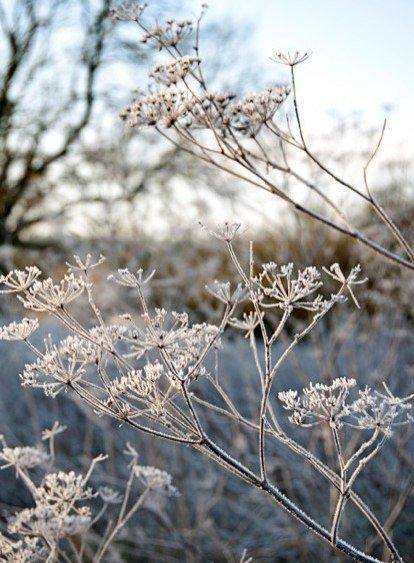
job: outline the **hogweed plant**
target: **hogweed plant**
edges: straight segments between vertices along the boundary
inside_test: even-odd
[[[160,136],[189,154],[253,186],[278,197],[294,210],[362,243],[382,256],[410,270],[414,270],[414,250],[402,232],[381,204],[370,186],[368,175],[369,169],[379,150],[385,130],[385,121],[376,146],[361,172],[360,186],[343,178],[320,159],[311,146],[303,126],[295,79],[298,66],[309,58],[309,53],[276,53],[272,59],[290,70],[290,85],[273,85],[260,92],[255,92],[241,98],[234,93],[211,90],[205,77],[204,63],[200,47],[201,25],[207,6],[203,5],[200,16],[193,20],[153,22],[147,14],[147,5],[133,2],[111,10],[114,19],[134,22],[141,34],[141,43],[161,52],[162,62],[149,71],[148,91],[143,93],[122,112],[121,116],[129,126],[140,130],[149,128],[157,131]],[[352,224],[342,205],[326,192],[326,181],[341,188],[372,209],[382,225],[388,229],[397,245],[397,251],[385,247],[380,236],[377,240]],[[286,179],[291,179],[316,196],[330,213],[324,213],[293,197],[286,185]],[[320,184],[305,176],[292,163],[296,154],[301,155],[322,174]],[[293,119],[283,115],[280,109],[292,99]]]
[[[20,377],[23,386],[41,389],[52,398],[63,392],[72,393],[87,404],[97,416],[107,415],[124,425],[179,445],[190,446],[251,486],[269,496],[310,530],[353,559],[363,561],[377,561],[339,537],[341,519],[348,503],[352,503],[369,521],[395,561],[403,561],[390,536],[366,503],[354,490],[354,484],[365,466],[375,458],[396,427],[411,423],[410,409],[413,396],[398,398],[385,386],[383,390],[359,389],[353,379],[334,379],[330,385],[311,384],[301,393],[281,388],[279,377],[282,366],[298,345],[335,307],[342,306],[349,294],[358,307],[355,290],[362,282],[359,265],[346,273],[336,264],[321,271],[312,266],[299,271],[291,264],[279,266],[272,262],[256,267],[251,243],[248,266],[244,266],[235,252],[233,240],[240,231],[240,224],[227,223],[215,230],[209,230],[227,249],[239,279],[238,285],[217,281],[206,288],[223,310],[217,324],[192,323],[186,313],[150,308],[148,298],[154,273],[134,272],[124,269],[110,276],[110,282],[137,295],[138,312],[120,312],[119,323],[107,323],[96,299],[91,273],[104,261],[103,256],[96,262],[76,256],[61,281],[44,278],[36,266],[1,277],[4,294],[16,296],[26,310],[54,317],[67,331],[67,336],[56,343],[49,336],[42,347],[35,345],[32,335],[38,328],[40,320],[25,318],[0,329],[2,339],[22,341],[33,353],[36,361],[26,365]],[[322,475],[337,492],[337,505],[331,516],[331,529],[326,528],[281,491],[269,472],[269,440],[288,449]],[[225,377],[214,358],[225,344],[224,334],[227,328],[243,332],[253,355],[258,383],[254,418],[248,418],[238,409],[226,387]],[[305,448],[284,429],[285,423],[277,413],[274,400],[278,397],[292,424],[310,429],[324,424],[332,434],[337,452],[337,466],[332,468]],[[257,463],[246,465],[206,424],[207,414],[218,421],[225,419],[251,433],[257,446]],[[164,475],[141,469],[139,476],[152,486],[160,481],[170,487]],[[80,321],[78,304],[89,307],[93,324],[89,326]],[[326,277],[337,286],[335,292],[325,299],[320,293]],[[294,319],[303,325],[292,335],[286,330],[288,321]],[[280,338],[283,332],[287,343],[283,349]]]
[[[0,455],[1,469],[12,468],[32,498],[32,507],[23,509],[15,513],[8,519],[7,534],[0,533],[0,560],[12,563],[68,561],[105,561],[110,553],[114,554],[114,544],[117,537],[151,494],[176,495],[177,491],[172,485],[171,475],[154,467],[138,465],[138,452],[128,443],[125,453],[129,458],[129,475],[121,492],[104,485],[95,490],[88,484],[97,465],[108,457],[101,454],[93,459],[88,470],[83,474],[72,471],[61,471],[56,468],[55,437],[67,429],[56,422],[51,429],[45,429],[42,434],[42,440],[47,443],[47,448],[26,446],[10,447],[1,435],[2,448]],[[104,532],[97,540],[92,528],[104,524]],[[138,495],[134,492],[137,482],[140,488]],[[109,521],[104,520],[109,515]]]

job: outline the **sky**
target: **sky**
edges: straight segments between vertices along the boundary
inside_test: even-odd
[[[348,115],[354,111],[361,111],[364,119],[370,124],[378,123],[379,129],[385,116],[389,116],[387,129],[388,143],[396,145],[403,140],[405,146],[414,144],[414,0],[210,0],[210,16],[229,16],[256,24],[250,39],[261,61],[272,71],[269,57],[277,51],[312,51],[312,57],[297,69],[298,95],[301,101],[303,122],[309,127],[322,126],[328,123],[327,117],[333,109],[341,115]]]

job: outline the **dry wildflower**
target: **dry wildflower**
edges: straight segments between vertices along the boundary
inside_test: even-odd
[[[287,66],[293,67],[307,60],[311,56],[311,52],[306,52],[302,53],[298,51],[292,53],[288,52],[287,53],[277,52],[275,55],[274,61]]]
[[[239,283],[233,291],[231,290],[231,286],[230,282],[220,282],[216,280],[211,286],[206,286],[206,290],[214,297],[227,305],[234,305],[246,299],[248,293],[247,289],[243,287],[243,285]]]
[[[55,284],[50,277],[42,281],[37,280],[33,282],[28,291],[24,293],[24,296],[18,296],[25,308],[39,312],[52,311],[59,309],[70,303],[79,297],[83,292],[86,286],[84,280],[73,275],[69,274],[62,279],[59,284]]]
[[[20,292],[28,289],[38,278],[41,274],[41,270],[35,266],[25,267],[25,270],[14,270],[8,273],[6,276],[2,275],[0,277],[0,284],[5,285],[8,289],[0,291],[3,293],[7,293]]]
[[[118,269],[118,276],[111,275],[107,278],[114,281],[120,285],[127,287],[136,288],[141,288],[149,283],[155,274],[155,269],[149,274],[145,276],[143,269],[139,269],[136,274],[131,273],[126,267],[125,269]]]
[[[37,319],[32,319],[24,318],[19,322],[13,322],[6,326],[0,327],[0,340],[6,340],[10,341],[17,340],[25,340],[38,328],[39,324]]]
[[[167,354],[174,370],[172,374],[169,370],[166,375],[172,383],[176,383],[178,376],[185,378],[187,373],[192,372],[193,377],[203,374],[203,366],[198,366],[197,370],[193,372],[192,367],[197,364],[206,346],[215,341],[217,334],[217,327],[206,323],[198,323],[191,325],[187,314],[173,312],[170,314],[163,309],[156,309],[155,314],[148,323],[144,330],[134,329],[126,340],[131,343],[132,357],[139,358],[151,351],[157,351]]]
[[[122,495],[118,492],[107,486],[102,486],[98,488],[98,493],[103,502],[107,504],[119,504],[123,499]]]
[[[42,483],[37,489],[36,496],[39,500],[48,504],[71,503],[92,499],[94,494],[90,487],[85,487],[85,483],[83,475],[77,474],[73,471],[67,472],[60,471],[56,473],[50,473],[46,475]]]
[[[303,389],[303,395],[298,397],[297,391],[290,390],[285,392],[279,392],[278,397],[286,410],[293,411],[288,420],[295,424],[304,427],[309,427],[326,422],[336,427],[342,426],[342,419],[349,414],[349,406],[345,403],[351,389],[356,385],[355,379],[338,378],[333,381],[331,385],[326,385],[319,383],[314,384],[310,383],[309,387]]]
[[[165,90],[143,96],[125,108],[124,112],[121,114],[121,118],[127,121],[128,126],[142,128],[156,126],[163,128],[169,128],[187,116],[189,111],[189,99],[188,94],[172,87]]]
[[[323,285],[320,279],[320,272],[314,267],[308,267],[303,270],[298,270],[295,274],[293,264],[291,263],[279,267],[273,261],[262,265],[262,271],[253,281],[256,289],[261,297],[261,306],[265,307],[278,307],[285,310],[290,310],[297,308],[313,311],[319,311],[323,304],[322,297],[319,295],[312,299],[308,299]],[[265,297],[269,298],[271,302],[263,302]]]
[[[48,551],[45,546],[42,545],[40,538],[34,537],[35,538],[25,537],[16,541],[9,538],[0,532],[0,548],[1,560],[7,563],[41,563],[47,560],[48,555]]]
[[[66,263],[68,267],[68,272],[73,273],[79,272],[86,273],[98,267],[105,261],[105,257],[101,254],[98,260],[94,262],[91,254],[89,252],[84,259],[80,258],[77,254],[73,256],[75,262],[74,264]]]
[[[65,430],[66,432],[67,427],[59,424],[56,420],[51,429],[44,429],[41,436],[43,441],[50,440],[59,434],[64,432]]]
[[[0,532],[0,560],[12,563],[40,563],[44,561],[70,560],[66,546],[70,544],[70,556],[74,555],[77,561],[83,560],[85,542],[87,542],[92,525],[101,520],[107,510],[115,510],[115,505],[120,505],[117,517],[106,525],[101,544],[93,555],[93,540],[88,548],[94,560],[101,560],[117,534],[137,511],[142,504],[143,497],[149,490],[153,490],[173,495],[175,490],[171,483],[171,476],[154,468],[143,468],[142,474],[136,474],[136,463],[130,467],[130,475],[122,494],[105,485],[100,486],[96,494],[87,484],[96,464],[107,457],[100,455],[94,459],[86,475],[60,471],[45,474],[38,486],[31,478],[29,470],[50,458],[40,455],[40,450],[26,447],[18,448],[9,448],[2,437],[4,448],[0,458],[9,462],[2,467],[16,466],[17,475],[32,497],[33,506],[20,510],[9,518],[7,525],[7,535]],[[54,462],[53,447],[53,438],[64,429],[57,421],[51,429],[43,432],[43,439],[49,440],[50,456]],[[138,476],[145,489],[144,493],[136,500],[131,501],[131,485]],[[95,516],[90,501],[98,495],[104,503],[101,509]],[[72,541],[76,536],[83,541]],[[136,462],[137,453],[133,454]]]
[[[81,380],[85,372],[85,364],[82,360],[86,357],[91,359],[96,357],[96,353],[85,356],[86,352],[85,348],[81,346],[77,348],[75,346],[68,348],[67,341],[63,341],[62,346],[57,346],[52,343],[50,339],[45,339],[45,353],[32,364],[26,364],[23,372],[20,376],[22,382],[22,386],[27,386],[43,389],[46,395],[54,397],[62,391],[75,382]]]
[[[224,223],[217,225],[215,230],[211,229],[200,223],[201,227],[211,235],[217,239],[226,242],[231,242],[236,236],[239,232],[242,226],[241,223],[225,221]]]
[[[367,282],[367,278],[362,279],[358,279],[361,271],[361,268],[359,264],[353,268],[351,270],[347,278],[342,271],[338,263],[333,263],[328,270],[324,266],[324,271],[332,278],[347,287],[354,302],[357,307],[360,308],[359,304],[354,294],[352,289],[352,285],[358,285],[363,284]]]
[[[413,421],[413,417],[409,412],[412,407],[411,403],[390,394],[384,395],[367,387],[359,392],[359,398],[350,405],[350,412],[352,419],[356,421],[357,426],[362,429],[379,429],[387,436],[391,436],[393,427],[409,424]]]
[[[133,21],[138,22],[143,13],[147,6],[147,3],[141,4],[133,1],[124,3],[117,7],[110,10],[110,15],[113,20],[124,21]]]
[[[158,24],[144,33],[141,38],[141,43],[152,43],[161,49],[168,47],[176,47],[193,32],[193,25],[191,20],[184,20],[176,21],[172,19],[168,19],[163,25]]]
[[[207,129],[217,128],[222,134],[226,134],[226,130],[230,125],[232,116],[231,111],[231,103],[235,97],[235,93],[227,93],[207,92],[188,99],[186,108],[187,112],[183,121],[182,125],[189,128],[200,129]]]
[[[90,510],[84,508],[80,514],[67,515],[64,510],[62,513],[62,507],[50,506],[38,501],[36,508],[26,509],[21,511],[11,519],[8,527],[9,533],[42,537],[46,539],[50,545],[56,544],[61,538],[75,535],[85,533],[91,524],[91,519]]]
[[[6,444],[3,439],[3,448],[0,453],[0,460],[5,463],[0,467],[3,469],[10,467],[16,467],[16,472],[19,470],[31,469],[47,462],[49,458],[48,454],[40,448],[27,446],[10,448]]]
[[[312,426],[325,422],[337,428],[346,425],[353,428],[364,429],[380,430],[387,436],[392,435],[392,427],[404,425],[412,422],[413,418],[409,412],[412,407],[411,403],[405,400],[394,396],[390,394],[384,395],[367,387],[363,390],[359,390],[359,398],[352,401],[349,396],[350,392],[356,385],[355,379],[337,378],[329,386],[320,383],[312,384],[307,388],[303,389],[303,395],[299,398],[297,391],[291,390],[279,393],[278,397],[285,409],[292,411],[292,415],[289,418],[292,423],[305,427]]]
[[[173,60],[165,64],[157,64],[152,70],[149,76],[157,82],[165,85],[166,86],[176,85],[179,81],[183,79],[200,63],[200,59],[195,56],[185,56]]]
[[[172,484],[172,478],[170,474],[157,468],[149,466],[137,466],[135,469],[135,473],[137,477],[145,487],[153,491],[166,494],[169,496],[176,496],[179,494],[177,489]]]
[[[272,120],[277,111],[286,99],[290,92],[290,87],[282,86],[284,87],[275,87],[269,88],[259,93],[253,93],[247,96],[242,100],[236,102],[230,107],[231,117],[231,127],[237,132],[254,136],[257,134],[263,124]]]
[[[242,282],[233,290],[229,282],[215,282],[208,291],[226,305],[220,324],[191,323],[187,313],[150,308],[144,290],[154,275],[120,269],[114,279],[119,285],[136,290],[141,321],[135,323],[133,314],[125,316],[126,325],[107,324],[93,297],[93,281],[79,284],[72,272],[57,285],[36,280],[22,291],[22,299],[34,306],[41,306],[65,325],[71,334],[56,344],[49,338],[45,340],[44,350],[35,349],[37,361],[27,365],[21,377],[23,385],[42,388],[48,395],[54,396],[62,390],[70,390],[89,404],[97,415],[109,415],[119,422],[164,439],[193,446],[244,479],[267,492],[300,520],[348,555],[359,554],[356,549],[336,538],[336,529],[346,497],[355,501],[352,485],[362,467],[376,455],[383,443],[377,436],[388,437],[392,427],[410,422],[410,396],[400,400],[388,392],[384,396],[366,389],[353,401],[350,395],[356,384],[354,379],[337,378],[330,385],[310,384],[301,395],[292,390],[279,393],[279,398],[294,424],[307,427],[325,424],[331,429],[340,461],[340,476],[317,459],[313,465],[337,488],[339,482],[342,502],[337,511],[332,533],[315,522],[273,485],[267,473],[266,440],[272,436],[305,459],[314,459],[311,454],[284,433],[270,407],[271,392],[281,364],[333,306],[344,299],[343,292],[360,283],[358,266],[346,277],[336,263],[324,272],[340,284],[337,290],[326,302],[318,293],[322,285],[321,272],[312,266],[297,271],[292,264],[277,266],[274,262],[265,263],[256,276],[252,250],[247,273],[234,252],[232,241],[240,229],[240,224],[227,222],[211,234],[224,242]],[[35,489],[35,506],[19,514],[9,528],[18,534],[39,535],[53,547],[73,533],[86,534],[93,520],[88,501],[98,494],[103,502],[103,511],[111,504],[126,505],[117,493],[105,488],[96,493],[86,486],[85,478],[72,472],[56,472],[46,475]],[[221,384],[217,357],[214,374],[209,372],[211,353],[219,349],[221,336],[228,324],[246,332],[260,381],[258,399],[258,421],[246,419]],[[258,460],[260,475],[215,444],[197,408],[208,408],[259,432]],[[176,494],[170,475],[156,468],[137,465],[138,453],[129,446],[131,480],[136,477],[144,487],[143,495],[151,491]],[[99,322],[97,326],[85,326],[67,311],[59,309],[59,303],[69,302],[86,288],[86,302]],[[357,449],[348,460],[343,459],[339,430],[346,425],[351,430],[372,430],[373,435]],[[287,335],[288,345],[280,354],[272,347],[296,307],[315,314],[297,320],[305,326],[293,335]],[[5,445],[2,459],[9,465],[38,463],[21,451],[7,450]],[[219,393],[220,404],[198,395],[199,383],[210,386]],[[236,304],[246,298],[250,312],[240,320],[232,317]],[[88,256],[84,261],[75,259],[75,270],[83,273],[95,265]],[[52,452],[54,436],[61,430],[57,425],[43,434]],[[274,331],[275,316],[281,317]],[[357,465],[351,475],[349,467]],[[254,331],[260,322],[261,331]],[[35,345],[26,343],[33,350]]]
[[[119,397],[123,396],[138,400],[150,401],[150,411],[159,414],[163,411],[163,403],[162,396],[159,392],[159,388],[157,383],[161,376],[165,375],[163,366],[159,363],[154,364],[147,364],[143,370],[135,370],[131,371],[126,375],[120,378],[116,378],[110,383],[108,387],[111,397]]]
[[[253,335],[256,328],[259,324],[261,319],[263,318],[264,314],[262,311],[260,315],[255,311],[251,311],[248,313],[243,313],[243,319],[231,318],[229,324],[234,327],[246,332],[245,338],[249,338],[252,334]]]

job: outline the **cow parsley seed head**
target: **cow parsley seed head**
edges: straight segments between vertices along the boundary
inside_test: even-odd
[[[259,325],[261,318],[263,318],[264,314],[262,311],[260,314],[260,318],[256,311],[251,311],[248,313],[243,313],[243,319],[231,318],[229,324],[234,327],[246,332],[245,338],[247,338],[254,333],[255,328]]]
[[[25,340],[38,328],[39,324],[37,319],[32,319],[24,318],[19,322],[13,322],[6,326],[0,327],[0,340],[6,340],[10,341],[19,340]]]
[[[194,129],[210,129],[214,128],[219,129],[222,135],[226,136],[228,132],[227,130],[231,123],[232,116],[230,110],[232,100],[236,97],[234,93],[224,93],[208,92],[197,97],[189,99],[187,106],[188,113],[185,119],[182,123],[183,126]]]
[[[323,304],[322,296],[318,295],[312,299],[310,299],[322,285],[319,271],[313,266],[300,270],[295,273],[293,264],[291,263],[279,267],[273,261],[262,265],[262,272],[253,280],[256,287],[261,298],[261,305],[264,307],[278,307],[285,310],[290,310],[297,308],[313,311],[319,311]],[[264,298],[270,299],[270,302],[265,302]]]
[[[338,263],[335,263],[330,266],[329,270],[323,266],[323,270],[333,279],[338,282],[342,285],[346,286],[357,308],[361,308],[353,292],[352,287],[354,285],[359,285],[367,282],[367,278],[358,279],[361,272],[361,267],[359,264],[351,269],[350,273],[346,277],[340,267]]]
[[[298,51],[292,53],[288,52],[287,53],[277,52],[275,55],[274,61],[287,66],[292,67],[301,63],[307,60],[311,56],[311,52],[306,52],[302,53]]]
[[[8,527],[9,531],[15,534],[30,535],[44,537],[52,545],[64,537],[85,533],[91,525],[91,516],[90,509],[86,507],[79,509],[77,514],[65,514],[64,507],[46,504],[41,501],[37,501],[36,507],[29,509],[24,509],[12,518]]]
[[[47,548],[41,544],[40,538],[34,537],[35,538],[25,537],[16,541],[15,541],[7,537],[0,532],[0,551],[3,561],[7,563],[40,563],[47,560],[49,553]]]
[[[127,122],[130,127],[136,127],[141,128],[157,126],[161,128],[169,128],[187,116],[192,104],[188,94],[172,87],[170,87],[164,90],[146,95],[141,97],[125,108],[120,117]]]
[[[250,94],[243,99],[234,103],[230,108],[231,118],[230,126],[237,132],[244,134],[253,135],[257,134],[262,125],[272,120],[275,114],[290,93],[290,87],[276,87],[268,88],[262,92]]]
[[[138,22],[147,6],[147,3],[141,4],[133,1],[131,2],[126,2],[115,8],[112,8],[109,13],[112,19],[116,21],[133,21]]]
[[[1,466],[1,470],[12,466],[16,468],[16,472],[19,469],[31,469],[37,466],[45,464],[49,459],[48,454],[43,450],[39,448],[27,446],[10,448],[6,444],[3,439],[3,448],[0,454],[0,459],[5,463]]]
[[[1,293],[6,293],[21,292],[28,289],[38,278],[41,274],[41,270],[35,266],[25,267],[25,270],[14,270],[8,273],[6,276],[2,275],[0,277],[0,284],[5,285],[7,289],[1,291]]]
[[[91,499],[95,495],[90,487],[86,487],[83,475],[77,474],[73,471],[67,472],[60,471],[56,473],[50,473],[46,475],[42,483],[37,489],[36,497],[40,502],[44,502],[49,504],[70,503]]]
[[[43,441],[50,440],[56,436],[57,435],[66,431],[67,427],[59,424],[59,422],[55,421],[52,427],[52,428],[43,430],[41,436]]]
[[[351,389],[356,385],[355,379],[338,378],[333,381],[331,385],[326,385],[319,383],[314,384],[310,383],[309,387],[303,389],[303,394],[299,398],[297,391],[290,390],[285,392],[279,392],[278,397],[286,410],[293,411],[288,420],[299,426],[308,427],[326,422],[336,427],[340,427],[343,423],[343,418],[349,414],[349,406],[345,403]]]
[[[102,486],[98,488],[98,493],[101,499],[107,504],[118,504],[123,501],[121,500],[123,499],[122,495],[118,492],[107,486]]]
[[[200,222],[201,227],[214,237],[219,240],[227,242],[231,242],[235,238],[242,226],[241,223],[225,221],[224,223],[217,225],[215,230],[208,228]]]
[[[393,427],[409,424],[414,420],[410,412],[412,407],[411,403],[407,402],[400,398],[389,395],[384,395],[367,387],[363,390],[359,390],[359,398],[350,405],[350,411],[353,418],[361,429],[379,429],[387,436],[391,436]]]
[[[191,20],[184,20],[176,21],[172,19],[168,19],[163,25],[158,24],[144,33],[141,39],[141,43],[147,44],[148,43],[155,45],[161,49],[167,46],[171,47],[175,47],[180,44],[183,40],[191,34],[193,30],[193,25]]]
[[[149,76],[157,82],[165,85],[166,86],[176,85],[179,81],[183,79],[200,63],[200,59],[195,56],[185,56],[173,60],[165,64],[157,64],[152,70]]]
[[[86,286],[86,282],[82,279],[71,274],[68,274],[56,285],[50,277],[42,281],[38,280],[34,281],[27,292],[22,296],[18,296],[23,305],[28,309],[40,312],[51,311],[59,309],[77,299],[83,292]]]
[[[70,273],[74,273],[79,272],[86,273],[91,270],[96,268],[102,264],[106,259],[101,253],[97,261],[93,261],[92,256],[89,252],[83,260],[77,255],[73,256],[75,263],[73,264],[66,262],[66,264]]]
[[[172,484],[172,478],[170,474],[157,468],[149,466],[136,466],[135,473],[137,477],[144,486],[150,490],[166,494],[169,496],[178,496],[178,491]]]
[[[247,289],[243,287],[243,285],[239,283],[232,292],[230,282],[220,282],[215,280],[213,284],[209,286],[206,286],[206,289],[211,295],[227,305],[233,305],[238,303],[246,299],[248,294]]]
[[[112,280],[120,285],[127,287],[136,288],[141,288],[148,284],[151,280],[155,273],[155,269],[149,274],[145,276],[142,268],[138,270],[134,275],[129,269],[125,268],[126,269],[118,269],[118,275],[112,275],[108,276],[108,279]]]

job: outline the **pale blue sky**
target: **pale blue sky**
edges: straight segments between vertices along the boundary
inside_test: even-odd
[[[258,56],[270,66],[269,55],[278,50],[309,50],[313,52],[312,58],[298,69],[298,83],[305,117],[309,125],[315,126],[332,108],[346,115],[355,110],[362,110],[370,123],[380,122],[384,114],[383,104],[390,104],[394,109],[389,121],[389,134],[392,139],[403,138],[414,143],[414,0],[209,0],[211,15],[222,15],[229,14],[257,24],[251,38],[252,44],[256,47]]]

